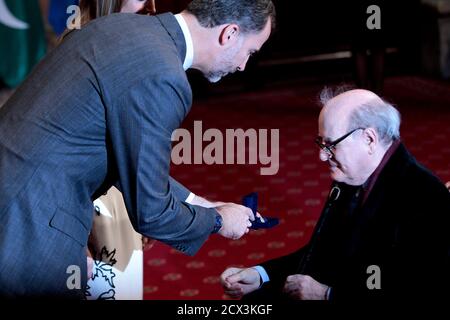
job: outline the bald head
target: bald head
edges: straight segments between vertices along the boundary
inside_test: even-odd
[[[360,89],[349,90],[334,96],[332,91],[328,89],[324,89],[321,94],[321,100],[323,108],[318,121],[333,131],[349,131],[360,127],[365,128],[373,127],[379,135],[381,140],[386,144],[399,137],[400,116],[397,110],[390,104],[371,91]]]
[[[374,93],[370,91],[361,89],[354,89],[340,94],[334,97],[330,97],[324,101],[321,102],[325,104],[321,114],[325,121],[332,122],[340,127],[336,129],[344,128],[348,128],[352,125],[349,123],[350,117],[355,111],[357,109],[370,103],[379,104],[383,103],[382,99]],[[328,122],[327,125],[331,125]]]

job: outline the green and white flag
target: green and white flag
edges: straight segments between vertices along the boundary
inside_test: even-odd
[[[45,54],[46,50],[46,44],[45,33],[39,4],[38,0],[0,0],[0,81],[10,87],[14,87],[18,85],[23,81],[34,66]]]

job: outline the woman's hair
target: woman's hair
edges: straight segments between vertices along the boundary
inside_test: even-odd
[[[127,0],[80,0],[79,4],[81,13],[81,25],[83,25],[94,19],[114,13],[120,12],[123,6]],[[144,5],[142,9],[137,14],[155,14],[155,9],[154,0],[147,0]]]
[[[126,0],[80,0],[80,5],[79,3],[81,14],[81,25],[83,25],[94,19],[114,13],[120,12],[123,5]]]

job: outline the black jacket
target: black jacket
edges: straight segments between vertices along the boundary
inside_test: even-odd
[[[438,178],[418,163],[401,143],[381,172],[365,203],[349,214],[348,209],[349,198],[355,193],[355,188],[338,182],[333,184],[341,190],[337,200],[328,199],[309,244],[292,254],[261,264],[269,274],[271,287],[280,291],[287,276],[300,273],[309,275],[319,282],[332,287],[332,299],[338,300],[359,299],[396,299],[400,298],[435,299],[448,295],[450,266],[450,194]],[[374,273],[367,268],[374,265],[380,268],[381,289],[368,289],[367,280]]]

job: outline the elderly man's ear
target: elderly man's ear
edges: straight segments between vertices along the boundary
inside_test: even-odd
[[[376,148],[379,142],[378,135],[375,129],[371,128],[366,128],[363,133],[365,142],[369,148],[369,154],[373,154],[375,152],[375,148]]]
[[[449,180],[446,184],[447,189],[450,191],[450,182]]]

